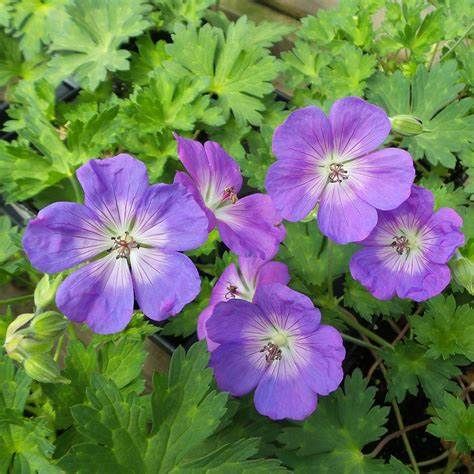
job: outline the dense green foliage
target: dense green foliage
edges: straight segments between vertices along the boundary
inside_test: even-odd
[[[313,103],[327,110],[335,99],[349,95],[362,96],[384,108],[391,117],[409,115],[421,129],[414,134],[395,124],[387,143],[407,149],[416,161],[417,181],[434,193],[437,207],[454,207],[463,218],[466,243],[450,264],[455,278],[445,293],[421,305],[405,300],[378,301],[348,275],[348,261],[356,246],[331,246],[312,222],[290,223],[277,259],[289,265],[292,287],[310,296],[327,321],[345,332],[347,353],[344,387],[320,401],[317,411],[303,423],[275,423],[257,415],[246,399],[235,400],[216,390],[203,343],[173,353],[169,375],[156,374],[148,387],[142,371],[146,356],[145,338],[157,330],[137,314],[125,332],[112,336],[93,336],[69,324],[66,333],[53,304],[57,280],[44,277],[33,270],[21,250],[21,228],[0,215],[0,288],[34,294],[34,298],[0,300],[0,340],[6,343],[0,355],[0,472],[31,472],[164,472],[256,473],[285,471],[381,473],[419,472],[416,463],[446,453],[434,466],[452,468],[471,461],[461,455],[474,449],[474,417],[469,395],[473,385],[474,311],[472,307],[474,254],[473,195],[474,191],[473,106],[474,54],[472,49],[474,5],[470,0],[344,0],[338,8],[304,18],[295,30],[279,24],[255,23],[244,16],[234,22],[212,9],[213,0],[0,0],[0,99],[9,103],[0,146],[0,195],[5,202],[25,202],[38,209],[54,201],[83,199],[73,172],[87,160],[127,151],[146,163],[152,180],[170,182],[179,166],[173,133],[219,141],[239,163],[249,187],[262,190],[266,172],[273,159],[271,141],[274,128],[296,107]],[[190,254],[203,276],[200,296],[161,328],[161,334],[186,337],[195,332],[197,316],[207,305],[213,283],[234,257],[223,251],[216,231],[204,246]],[[57,101],[56,90],[65,79],[78,85],[81,92],[66,101]],[[270,48],[291,32],[295,44],[278,56]],[[13,331],[6,328],[23,310],[31,314]],[[287,102],[278,95],[274,84],[283,84]],[[30,323],[35,310],[35,318],[50,310],[42,323]],[[431,448],[417,453],[422,436]],[[405,434],[404,425],[420,423],[420,427]],[[388,432],[398,431],[398,441],[384,439]]]

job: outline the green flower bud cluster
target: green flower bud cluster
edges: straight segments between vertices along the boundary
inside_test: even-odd
[[[24,365],[25,370],[31,378],[40,382],[47,383],[68,383],[69,381],[60,375],[60,369],[51,352],[56,343],[57,338],[63,333],[67,325],[67,321],[61,314],[54,311],[47,311],[36,315],[32,313],[23,314],[17,317],[7,328],[4,347],[9,357]]]

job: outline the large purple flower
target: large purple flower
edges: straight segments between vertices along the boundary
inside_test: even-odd
[[[211,353],[210,364],[214,370],[217,383],[220,389],[230,392],[233,396],[242,396],[255,389],[254,401],[257,411],[275,420],[287,418],[301,421],[316,409],[318,395],[326,395],[335,390],[341,382],[343,375],[341,366],[345,353],[340,334],[332,327],[320,324],[320,312],[307,297],[280,284],[261,285],[256,291],[253,303],[236,299],[218,304],[206,324],[209,337],[220,345]]]
[[[237,255],[247,257],[257,257],[267,260],[271,259],[276,253],[280,242],[284,239],[285,233],[284,229],[281,225],[281,218],[277,213],[269,196],[262,194],[254,194],[238,199],[237,195],[242,185],[242,177],[238,165],[217,142],[208,141],[203,145],[197,141],[188,139],[175,135],[178,145],[178,155],[188,173],[178,172],[174,180],[184,185],[194,196],[196,200],[206,213],[209,221],[209,231],[217,226],[223,242]]]
[[[457,248],[464,244],[464,236],[459,230],[462,225],[462,218],[451,208],[442,208],[433,213],[434,198],[430,191],[414,185],[409,199],[394,211],[379,212],[379,222],[370,235],[360,243],[364,248],[353,255],[350,264],[351,275],[362,284],[377,298],[384,300],[397,296],[422,301],[439,294],[449,283],[451,274],[447,263]]]
[[[408,198],[415,174],[411,156],[405,150],[390,148],[374,151],[386,138],[390,130],[390,121],[382,109],[356,97],[349,97],[334,102],[328,117],[318,108],[311,106],[294,111],[275,131],[273,138],[273,151],[278,160],[270,167],[266,180],[266,188],[284,219],[292,221],[302,220],[319,203],[317,219],[321,232],[340,244],[363,240],[377,224],[377,209],[384,210],[394,209]]]
[[[84,205],[68,202],[60,202],[47,206],[28,225],[23,240],[25,250],[33,265],[40,270],[49,273],[59,272],[86,261],[90,261],[66,278],[57,292],[56,301],[58,308],[71,320],[87,324],[97,333],[112,333],[122,330],[131,318],[135,297],[144,313],[152,319],[161,320],[178,312],[199,293],[200,279],[193,262],[179,251],[196,248],[207,239],[207,219],[191,195],[179,184],[168,185],[164,184],[149,186],[145,164],[128,155],[122,154],[113,158],[91,161],[79,168],[77,175],[84,191],[85,199]]]
[[[225,269],[215,284],[211,294],[209,306],[203,310],[198,319],[198,336],[200,340],[206,338],[209,350],[214,350],[218,345],[207,336],[206,323],[218,303],[229,301],[232,299],[243,299],[248,301],[252,301],[256,290],[260,285],[275,283],[280,283],[285,285],[289,282],[290,278],[287,266],[280,262],[271,261],[267,262],[257,258],[250,258],[240,257],[238,268],[233,262]]]

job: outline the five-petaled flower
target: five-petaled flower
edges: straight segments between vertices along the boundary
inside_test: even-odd
[[[145,164],[128,155],[122,154],[115,157],[101,160],[91,160],[76,172],[85,193],[84,205],[70,202],[58,202],[45,207],[28,225],[23,240],[25,250],[33,266],[46,273],[55,273],[75,266],[83,262],[87,263],[67,277],[58,290],[56,300],[58,308],[71,320],[85,323],[98,333],[112,333],[124,329],[132,316],[135,297],[145,315],[156,320],[162,320],[178,312],[200,292],[200,277],[191,259],[179,252],[197,247],[207,239],[207,218],[190,194],[179,184],[149,186]]]
[[[375,297],[384,300],[397,296],[422,301],[439,294],[449,283],[451,275],[447,263],[453,255],[456,249],[464,244],[464,237],[460,230],[462,219],[452,208],[442,208],[433,213],[434,197],[430,191],[414,185],[409,199],[395,210],[379,213],[379,222],[370,235],[360,243],[365,247],[354,254],[350,263],[351,275],[366,287]]]
[[[220,389],[230,392],[233,396],[242,396],[255,389],[254,402],[258,412],[276,420],[287,418],[301,420],[309,416],[316,408],[318,395],[327,395],[338,387],[343,377],[342,364],[345,354],[341,336],[335,328],[320,324],[320,312],[307,297],[279,283],[258,286],[252,303],[241,299],[234,299],[217,305],[206,324],[207,335],[219,345],[211,354],[210,365],[214,370],[217,383]]]
[[[256,290],[259,286],[272,283],[280,283],[285,285],[289,282],[290,278],[287,266],[280,262],[271,261],[267,262],[258,258],[250,258],[240,257],[238,263],[238,268],[233,262],[225,269],[217,281],[213,288],[208,306],[200,314],[197,327],[199,340],[206,338],[209,350],[213,350],[219,345],[211,340],[207,334],[206,323],[218,303],[229,301],[232,299],[243,299],[248,301],[252,301]]]
[[[242,177],[238,165],[217,142],[206,141],[203,145],[197,141],[188,139],[175,135],[178,145],[178,155],[188,173],[178,172],[175,177],[175,181],[184,185],[193,195],[208,217],[210,231],[217,226],[223,242],[237,255],[247,257],[257,257],[267,260],[271,259],[277,252],[279,244],[284,238],[285,232],[281,222],[281,218],[276,211],[271,199],[268,195],[256,193],[239,199],[238,194],[242,185]]]
[[[374,151],[386,138],[390,131],[390,121],[382,109],[356,97],[349,97],[334,102],[328,117],[317,107],[311,106],[294,111],[275,131],[273,138],[273,151],[278,160],[269,169],[266,180],[266,188],[284,219],[292,221],[302,220],[319,204],[317,219],[321,232],[339,244],[363,240],[377,224],[377,210],[392,210],[408,198],[415,175],[412,159],[408,152],[395,148],[390,148]]]

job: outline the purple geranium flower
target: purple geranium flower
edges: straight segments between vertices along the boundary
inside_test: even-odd
[[[301,221],[319,202],[318,222],[321,232],[340,244],[362,240],[368,235],[377,223],[377,209],[384,210],[394,209],[408,198],[415,174],[411,156],[405,150],[390,148],[374,151],[386,138],[390,130],[390,121],[382,109],[356,97],[349,97],[334,102],[328,117],[317,107],[311,106],[294,111],[275,131],[273,138],[273,151],[278,160],[270,167],[266,180],[266,189],[272,198],[277,209],[286,220]]]
[[[252,301],[256,290],[260,285],[275,283],[280,283],[285,285],[289,282],[290,278],[287,266],[280,262],[271,261],[267,262],[258,258],[250,258],[240,257],[238,270],[234,263],[231,263],[224,271],[214,286],[210,299],[209,306],[203,310],[198,319],[198,336],[200,340],[206,338],[209,350],[214,350],[218,345],[207,336],[206,323],[218,303],[228,301],[232,299],[243,299],[247,301]]]
[[[220,389],[230,392],[233,396],[242,396],[255,389],[254,402],[258,412],[276,420],[287,418],[301,421],[315,411],[318,395],[327,395],[338,387],[343,377],[342,364],[345,354],[341,336],[334,328],[320,324],[320,313],[309,298],[280,284],[261,285],[257,290],[252,303],[237,299],[218,304],[206,325],[208,336],[220,345],[211,353],[210,364],[214,370],[217,383]]]
[[[270,259],[276,254],[279,244],[284,238],[285,232],[280,219],[269,196],[262,194],[254,194],[238,199],[237,195],[242,185],[242,177],[238,165],[217,142],[208,141],[203,145],[199,142],[175,135],[178,145],[178,154],[188,173],[180,172],[176,174],[175,181],[185,185],[205,212],[209,221],[209,231],[217,226],[223,242],[236,254],[245,257],[259,257],[266,260]]]
[[[451,208],[442,208],[433,213],[434,197],[430,191],[414,185],[409,199],[394,211],[379,212],[379,222],[370,235],[360,243],[364,248],[353,255],[350,264],[351,275],[362,284],[377,298],[384,300],[389,299],[397,295],[401,298],[408,298],[418,301],[423,301],[440,293],[449,283],[451,274],[447,263],[457,248],[464,244],[464,236],[459,230],[462,225],[462,218]]]
[[[122,330],[131,318],[135,297],[144,313],[152,319],[161,320],[178,312],[199,293],[200,279],[192,260],[177,251],[196,248],[207,239],[207,219],[191,195],[179,184],[168,185],[164,184],[149,186],[145,164],[128,155],[122,154],[112,158],[101,160],[92,160],[78,169],[77,175],[85,194],[85,205],[68,202],[58,202],[44,208],[28,225],[23,240],[25,250],[33,265],[40,270],[49,273],[59,272],[86,261],[90,261],[66,278],[57,292],[56,301],[58,308],[71,320],[87,324],[97,333],[112,333]]]

